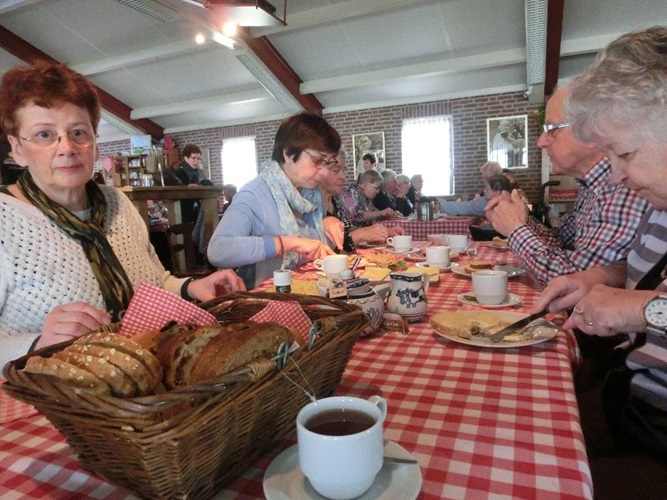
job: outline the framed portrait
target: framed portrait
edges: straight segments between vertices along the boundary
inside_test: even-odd
[[[208,148],[201,147],[201,154],[202,158],[200,162],[200,169],[203,170],[204,178],[211,180],[210,159],[210,152]]]
[[[509,116],[487,119],[487,142],[488,160],[498,162],[504,168],[512,169],[523,168],[527,168],[528,155],[527,152],[527,115],[518,115],[516,116]]]
[[[371,132],[367,133],[356,134],[352,136],[353,146],[353,155],[355,178],[363,171],[363,156],[368,153],[374,154],[376,159],[376,169],[380,171],[386,169],[385,156],[385,151],[384,132]]]

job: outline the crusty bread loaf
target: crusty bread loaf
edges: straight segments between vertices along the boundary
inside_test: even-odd
[[[109,363],[113,364],[129,377],[136,385],[136,395],[143,395],[151,393],[159,381],[154,375],[149,372],[145,365],[135,357],[117,350],[95,345],[83,344],[72,344],[65,349],[66,352],[73,353],[87,354],[105,359]]]
[[[445,311],[435,314],[430,321],[433,328],[440,333],[451,336],[458,336],[464,338],[470,338],[473,336],[487,336],[498,330],[500,326],[500,322],[495,314],[487,311],[479,310],[473,311]]]
[[[120,397],[130,397],[137,394],[137,386],[130,377],[116,366],[108,362],[104,357],[94,356],[88,353],[71,352],[67,349],[55,353],[52,358],[59,359],[69,363],[94,375],[108,384],[113,395]]]
[[[203,381],[212,380],[235,370],[260,357],[271,357],[275,355],[280,344],[285,341],[290,343],[294,342],[294,336],[290,330],[274,322],[258,323],[249,321],[245,323],[227,325],[224,332],[212,338],[203,348],[192,368],[189,382],[194,384]]]
[[[38,356],[33,356],[28,359],[24,368],[25,372],[42,375],[58,379],[59,383],[72,387],[78,387],[96,394],[111,394],[111,388],[105,382],[86,370],[80,368],[65,361],[55,358],[45,358]]]

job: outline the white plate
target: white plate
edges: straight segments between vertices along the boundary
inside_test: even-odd
[[[502,270],[507,272],[509,278],[519,276],[525,273],[525,271],[523,268],[506,265],[495,266],[497,270]]]
[[[466,265],[462,264],[456,264],[451,266],[451,271],[455,274],[469,278],[471,278],[472,274],[466,271]],[[495,266],[491,269],[496,269],[497,266]]]
[[[462,304],[478,306],[486,308],[496,308],[516,306],[522,303],[522,299],[520,296],[510,293],[509,292],[506,299],[502,304],[493,305],[481,304],[476,300],[472,300],[466,297],[469,296],[476,296],[472,291],[467,293],[457,295],[457,298]]]
[[[267,500],[318,500],[324,498],[315,491],[299,468],[298,445],[294,445],[279,454],[269,466],[265,473],[263,483],[263,490]],[[363,495],[357,498],[361,500],[406,500],[415,499],[419,494],[422,483],[422,475],[418,464],[391,464],[385,463],[377,475],[371,488]],[[409,459],[415,459],[410,453],[399,445],[391,441],[385,440],[384,451],[385,456]]]
[[[506,244],[500,244],[492,241],[492,242],[487,243],[486,246],[495,249],[499,251],[506,251],[510,250],[509,246]]]
[[[518,342],[505,342],[503,341],[495,343],[487,338],[473,338],[467,339],[456,335],[441,333],[434,329],[436,334],[448,340],[459,343],[474,346],[493,348],[511,348],[534,345],[544,342],[556,336],[559,330],[555,325],[549,323],[550,326],[542,326],[534,328],[534,336],[529,340]],[[526,317],[527,314],[515,312],[503,311],[494,311],[493,313],[498,317],[501,322],[501,328]]]
[[[386,247],[387,243],[386,242],[378,241],[372,241],[368,242],[362,242],[358,245],[357,246],[361,248],[373,248]]]

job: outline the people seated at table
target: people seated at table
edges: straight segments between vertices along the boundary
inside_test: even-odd
[[[414,204],[408,199],[407,194],[410,187],[410,179],[407,175],[401,174],[396,175],[396,181],[398,185],[398,190],[396,194],[396,206],[398,211],[406,217],[412,214],[414,210]]]
[[[440,212],[449,215],[474,216],[484,217],[487,200],[483,195],[470,200],[464,201],[445,201],[440,203]],[[480,168],[483,184],[485,184],[489,178],[495,175],[501,175],[503,172],[502,166],[496,162],[489,161],[483,164]]]
[[[573,313],[563,326],[604,337],[628,334],[633,346],[622,365],[609,373],[596,405],[583,398],[581,417],[596,495],[611,495],[615,498],[631,498],[641,493],[642,498],[665,498],[667,493],[667,357],[665,296],[667,283],[664,272],[667,252],[667,192],[664,181],[667,170],[667,130],[664,119],[667,112],[667,77],[667,27],[656,27],[622,36],[610,44],[583,75],[574,81],[566,108],[570,130],[582,143],[596,145],[611,160],[612,182],[628,184],[651,204],[640,225],[627,260],[622,260],[551,280],[535,306],[535,310],[548,306],[553,311],[573,308]]]
[[[287,118],[280,124],[274,140],[272,158],[261,164],[258,176],[240,188],[216,229],[208,245],[208,260],[214,266],[236,268],[248,288],[254,288],[271,276],[277,269],[293,269],[299,265],[335,253],[328,247],[323,222],[323,211],[321,203],[314,203],[304,198],[298,190],[305,188],[315,188],[327,173],[327,169],[337,167],[336,156],[340,148],[341,142],[338,132],[322,118],[314,114],[303,112]]]
[[[0,187],[0,239],[2,246],[0,267],[0,365],[25,354],[32,349],[66,341],[116,321],[127,308],[136,286],[143,282],[164,288],[176,294],[201,300],[211,299],[226,291],[244,289],[242,282],[232,270],[220,271],[196,281],[175,278],[165,271],[149,241],[148,231],[141,216],[127,197],[114,187],[96,184],[92,179],[94,166],[99,154],[96,139],[100,115],[100,103],[94,86],[81,75],[64,65],[39,61],[32,66],[20,66],[4,73],[0,87],[0,121],[10,143],[15,161],[26,168],[16,184]]]
[[[320,197],[315,196],[314,190],[302,189],[302,195],[308,199],[320,199],[324,207],[325,217],[334,218],[340,223],[338,234],[342,231],[342,242],[335,234],[329,235],[330,245],[350,253],[356,251],[356,246],[362,243],[384,241],[391,236],[404,234],[404,229],[400,226],[388,228],[378,222],[368,226],[354,229],[353,225],[348,217],[340,196],[343,192],[346,178],[346,167],[347,155],[345,150],[340,150],[337,157],[338,166],[329,169],[326,175],[319,184]]]
[[[382,177],[380,173],[374,170],[368,170],[361,173],[358,178],[356,184],[352,184],[342,192],[341,199],[348,218],[352,223],[353,229],[370,226],[374,222],[387,219],[392,219],[397,217],[396,211],[388,207],[383,210],[379,210],[373,205],[372,201],[378,194],[381,188],[382,182]]]
[[[411,214],[411,209],[407,210],[406,206],[407,200],[405,197],[399,197],[400,189],[397,180],[397,173],[391,169],[386,169],[381,172],[383,181],[379,193],[373,199],[373,205],[380,211],[390,208],[396,212],[394,217],[399,217]]]
[[[410,179],[410,186],[407,192],[406,196],[413,206],[420,200],[421,196],[421,191],[423,188],[423,178],[421,174],[414,174]]]
[[[489,221],[497,231],[508,237],[508,245],[520,258],[524,267],[543,285],[555,277],[614,262],[626,257],[641,219],[648,206],[647,202],[624,185],[611,184],[612,173],[609,161],[602,151],[590,147],[576,138],[567,123],[564,106],[569,91],[567,86],[556,91],[547,103],[545,115],[545,130],[538,139],[537,146],[546,150],[551,162],[553,174],[569,175],[575,178],[580,187],[575,203],[574,210],[561,218],[559,228],[549,228],[530,217],[520,195],[516,190],[509,196],[501,196],[488,203],[486,213]]]

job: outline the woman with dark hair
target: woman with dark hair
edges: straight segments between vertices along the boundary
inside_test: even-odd
[[[100,114],[100,105],[94,86],[81,75],[64,65],[39,61],[34,66],[14,68],[3,75],[0,91],[0,121],[11,145],[14,159],[26,169],[15,184],[0,188],[0,364],[25,354],[33,347],[42,347],[65,341],[97,329],[119,318],[128,305],[135,287],[144,282],[159,286],[177,294],[202,300],[212,299],[226,290],[244,289],[243,283],[231,270],[221,271],[196,281],[175,278],[165,271],[149,241],[148,232],[141,216],[126,196],[113,187],[96,184],[93,180],[94,164],[99,155],[96,140]]]
[[[311,113],[300,113],[282,121],[275,137],[272,158],[261,165],[258,176],[239,190],[209,242],[208,251],[209,262],[219,267],[238,267],[238,272],[248,288],[253,288],[272,275],[273,271],[281,268],[292,269],[299,265],[334,253],[327,244],[326,234],[322,223],[323,215],[322,204],[304,199],[299,190],[303,188],[316,188],[326,174],[328,168],[337,167],[336,157],[341,145],[340,135],[323,118]]]

